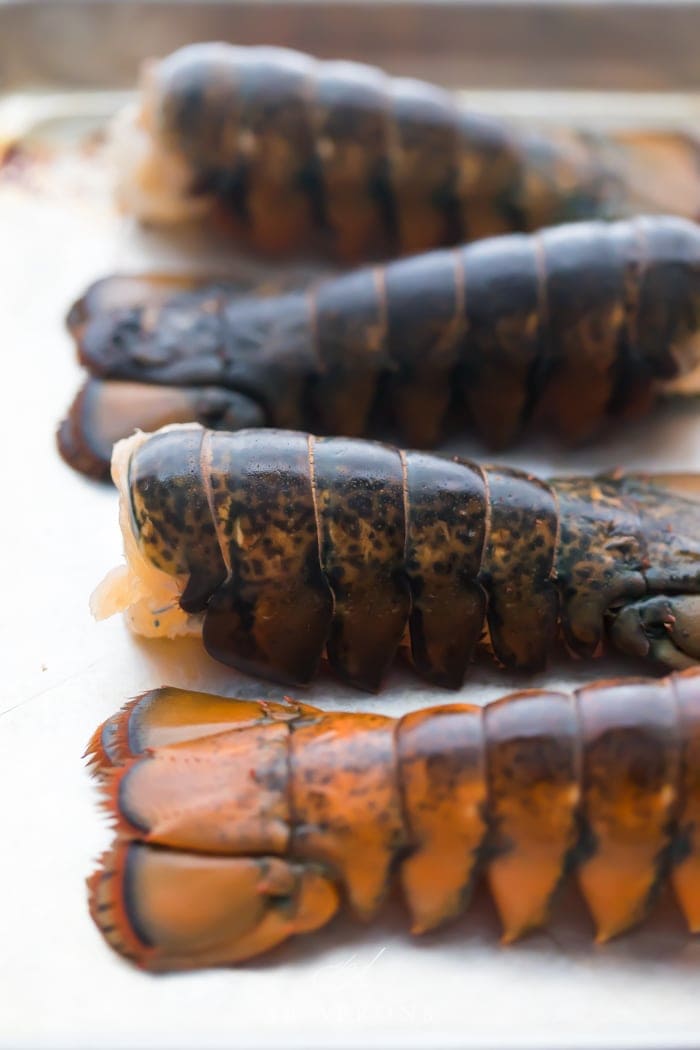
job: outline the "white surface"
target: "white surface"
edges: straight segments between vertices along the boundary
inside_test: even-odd
[[[667,901],[643,930],[599,950],[591,944],[589,923],[573,891],[560,902],[552,929],[507,949],[499,948],[494,910],[482,893],[464,919],[442,933],[412,942],[400,903],[391,906],[378,922],[365,929],[346,919],[255,964],[228,970],[156,978],[138,972],[108,949],[89,919],[83,880],[109,837],[80,757],[90,733],[129,696],[164,682],[247,695],[276,695],[281,691],[240,677],[173,643],[138,643],[115,621],[95,625],[86,605],[91,588],[120,555],[114,492],[81,479],[62,464],[54,449],[54,429],[80,378],[62,320],[72,299],[98,274],[166,259],[164,242],[138,234],[109,211],[101,182],[83,164],[65,164],[60,194],[37,173],[20,186],[0,177],[0,296],[3,339],[0,393],[2,500],[0,635],[0,807],[2,830],[0,877],[0,1044],[13,1047],[372,1046],[430,1047],[697,1046],[700,1040],[699,943],[686,936],[674,907]],[[700,413],[669,411],[609,444],[566,456],[541,444],[510,458],[539,469],[589,469],[617,465],[687,469],[699,464]],[[321,682],[309,696],[334,703],[398,713],[421,704],[455,699],[444,693],[427,694],[415,679],[397,671],[378,701]],[[479,668],[459,698],[482,701],[526,683]],[[590,674],[584,667],[560,667],[547,680],[571,685]],[[597,675],[621,670],[619,663],[596,667]]]

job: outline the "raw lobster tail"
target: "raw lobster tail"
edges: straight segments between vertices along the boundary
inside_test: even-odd
[[[320,62],[299,53],[282,49],[205,44],[184,48],[146,70],[140,114],[125,114],[118,128],[123,151],[121,199],[124,206],[149,220],[169,222],[221,209],[238,240],[261,252],[325,251],[343,259],[385,258],[513,230],[526,230],[557,222],[595,217],[619,217],[641,210],[669,210],[696,218],[698,197],[697,144],[676,134],[610,136],[602,139],[560,131],[532,133],[462,108],[452,95],[434,86],[409,79],[393,79],[374,68],[349,62]],[[658,170],[659,152],[664,158],[669,188]]]
[[[395,430],[408,445],[433,446],[447,430],[472,426],[489,444],[500,447],[518,438],[525,426],[549,426],[568,441],[584,440],[607,420],[640,414],[668,384],[692,372],[700,360],[700,228],[679,218],[657,217],[613,224],[583,223],[546,230],[539,234],[506,236],[328,280],[308,290],[267,297],[242,297],[217,285],[183,288],[182,278],[174,278],[170,291],[164,278],[108,278],[93,285],[71,312],[69,326],[91,377],[71,409],[60,435],[64,458],[89,474],[107,474],[112,441],[139,429],[152,430],[165,423],[195,421],[219,430],[257,425],[310,428],[318,432],[358,436]]]
[[[190,424],[123,441],[115,454],[114,475],[122,496],[121,519],[129,565],[106,581],[93,602],[98,616],[124,608],[135,631],[152,636],[200,635],[211,656],[247,672],[301,685],[313,678],[324,651],[335,674],[364,689],[377,690],[408,626],[413,664],[424,677],[440,685],[458,687],[482,636],[502,666],[537,671],[560,639],[577,657],[595,657],[608,642],[625,652],[681,669],[700,659],[700,524],[696,479],[628,477],[566,478],[544,482],[524,473],[344,438],[319,439],[299,432],[257,430],[220,434]],[[690,498],[677,490],[685,480]]]
[[[475,879],[484,874],[501,918],[505,942],[548,922],[552,896],[566,873],[573,871],[602,942],[644,919],[661,884],[670,880],[691,932],[700,932],[700,672],[694,670],[659,681],[636,679],[598,683],[568,694],[533,690],[480,706],[457,704],[414,712],[398,719],[366,714],[328,713],[305,705],[257,703],[164,689],[142,695],[98,730],[89,749],[117,830],[117,840],[90,881],[90,911],[112,946],[144,967],[157,970],[224,964],[262,953],[293,934],[313,930],[331,920],[342,892],[357,915],[369,920],[382,904],[396,866],[416,934],[429,930],[466,908]]]

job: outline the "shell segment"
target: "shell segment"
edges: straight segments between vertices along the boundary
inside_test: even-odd
[[[312,439],[314,482],[322,571],[333,593],[334,603],[332,624],[327,643],[329,663],[341,677],[365,689],[377,690],[402,638],[410,608],[410,592],[403,573],[406,530],[403,467],[398,451],[379,444],[358,442],[345,439]]]
[[[546,922],[552,897],[561,880],[578,837],[577,819],[580,796],[579,728],[573,698],[564,694],[530,691],[505,698],[487,705],[484,713],[488,779],[488,808],[490,827],[487,871],[488,883],[502,921],[504,941],[511,941]]]
[[[407,534],[405,568],[412,598],[410,618],[411,655],[415,668],[430,681],[453,688],[459,687],[482,632],[486,605],[485,592],[478,582],[488,523],[488,501],[484,477],[479,470],[463,462],[444,461],[436,472],[435,457],[413,453],[405,457]]]
[[[343,883],[352,907],[361,918],[367,919],[375,914],[388,889],[391,867],[397,853],[407,842],[395,749],[395,721],[378,715],[338,713],[324,716],[321,724],[314,720],[293,726],[289,759],[292,823],[290,850],[293,856],[327,863]]]
[[[583,688],[577,691],[582,743],[582,812],[586,823],[577,880],[596,924],[598,941],[606,941],[645,916],[662,877],[666,872],[678,805],[680,766],[680,733],[674,695],[667,681],[631,681]]]
[[[271,443],[266,431],[246,431],[233,442],[227,434],[211,434],[207,470],[212,505],[224,556],[230,569],[226,582],[211,595],[203,621],[203,641],[208,651],[217,658],[254,674],[263,671],[293,682],[308,682],[315,672],[331,625],[332,595],[321,567],[307,437],[302,434],[275,432]]]
[[[397,727],[398,767],[407,832],[412,847],[400,867],[401,884],[412,918],[412,932],[421,933],[430,930],[466,907],[480,859],[480,851],[486,834],[487,792],[482,711],[478,706],[451,705],[429,711],[415,712],[402,718]]]
[[[557,635],[558,603],[553,577],[558,528],[558,510],[552,490],[544,483],[533,477],[507,468],[489,468],[484,472],[487,479],[490,509],[485,547],[479,579],[488,594],[487,617],[491,641],[495,655],[504,665],[535,671],[543,667]]]

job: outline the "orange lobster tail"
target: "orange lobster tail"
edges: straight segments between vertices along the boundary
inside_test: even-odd
[[[237,962],[263,952],[293,935],[323,926],[337,910],[341,890],[356,915],[367,920],[377,913],[397,868],[416,934],[434,927],[465,907],[474,878],[484,873],[501,918],[506,943],[547,922],[552,897],[566,872],[573,870],[602,942],[644,919],[659,887],[669,879],[692,932],[700,919],[700,842],[695,831],[700,804],[697,754],[700,743],[700,671],[691,671],[664,679],[601,682],[567,694],[532,690],[481,706],[452,704],[393,719],[371,714],[330,713],[301,705],[255,703],[165,689],[144,695],[107,722],[90,749],[116,829],[116,843],[89,881],[91,914],[111,945],[146,968],[163,970]]]

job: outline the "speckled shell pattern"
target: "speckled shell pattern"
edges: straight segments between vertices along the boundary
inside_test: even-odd
[[[397,434],[409,447],[432,447],[446,433],[471,427],[494,448],[513,442],[525,428],[549,428],[569,442],[589,438],[606,420],[632,418],[652,406],[657,382],[674,378],[695,354],[684,350],[700,331],[700,227],[680,218],[656,217],[606,225],[598,222],[567,225],[531,235],[503,236],[452,250],[438,251],[327,280],[310,289],[267,298],[240,298],[215,285],[164,294],[162,279],[154,282],[151,302],[145,277],[139,305],[108,308],[121,278],[106,279],[86,295],[74,332],[81,361],[95,377],[86,389],[92,400],[76,402],[69,418],[84,437],[79,447],[105,448],[100,419],[125,410],[117,387],[100,381],[123,380],[182,390],[182,415],[219,429],[258,424],[351,436]],[[171,404],[164,389],[162,404]]]
[[[636,477],[567,478],[546,483],[526,473],[346,438],[319,438],[293,431],[251,430],[227,434],[193,426],[162,431],[152,436],[130,456],[128,483],[134,530],[143,553],[158,569],[188,579],[179,603],[186,612],[203,614],[203,643],[212,656],[246,672],[296,684],[309,683],[324,652],[335,674],[358,687],[377,691],[408,626],[413,665],[426,680],[458,688],[487,625],[491,650],[504,667],[529,672],[540,670],[559,639],[577,656],[598,656],[606,643],[606,620],[626,604],[656,593],[700,592],[698,506]]]
[[[353,910],[365,920],[375,915],[396,872],[412,918],[412,932],[424,932],[464,910],[477,877],[485,876],[509,941],[548,921],[553,896],[566,874],[574,874],[601,941],[620,933],[645,917],[660,887],[669,880],[692,931],[700,929],[700,778],[700,674],[694,670],[662,680],[634,679],[594,683],[569,694],[538,689],[517,693],[485,705],[453,704],[416,711],[397,719],[373,714],[328,712],[304,705],[257,704],[166,689],[144,694],[98,730],[91,746],[97,774],[118,767],[107,785],[118,834],[117,849],[131,854],[131,886],[115,888],[125,896],[125,917],[142,935],[106,934],[118,949],[128,939],[134,956],[153,968],[168,968],[168,957],[148,934],[150,899],[139,896],[140,874],[158,855],[163,879],[151,887],[167,891],[167,857],[175,850],[208,853],[319,865],[329,879],[340,883]],[[125,870],[107,859],[106,869]],[[107,919],[92,911],[101,926]]]
[[[554,223],[602,216],[624,217],[626,188],[603,161],[591,138],[563,132],[535,133],[462,107],[451,93],[414,79],[391,78],[376,68],[349,62],[324,62],[296,52],[274,48],[203,45],[177,51],[156,67],[150,87],[154,135],[189,166],[192,194],[211,194],[221,201],[238,237],[251,248],[271,252],[320,249],[346,261],[392,257],[508,231],[536,229]]]

